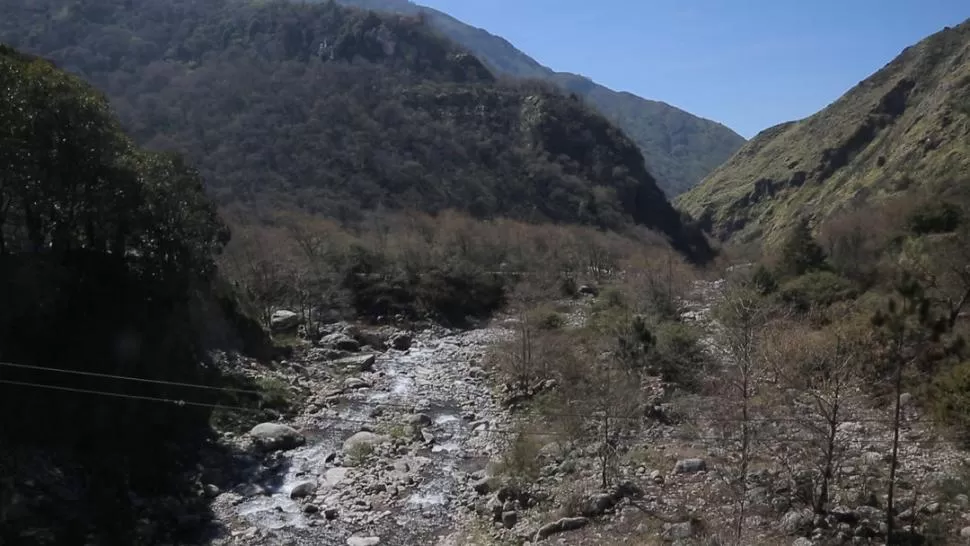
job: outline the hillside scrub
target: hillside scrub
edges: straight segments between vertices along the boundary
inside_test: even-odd
[[[279,213],[255,225],[242,214],[226,213],[233,225],[234,237],[218,260],[221,267],[260,311],[260,315],[267,326],[274,309],[297,308],[311,323],[325,317],[356,316],[379,321],[428,319],[459,326],[468,324],[468,319],[484,319],[505,306],[534,306],[558,296],[563,282],[583,283],[647,262],[669,264],[669,271],[681,271],[685,266],[682,259],[671,251],[659,236],[649,232],[627,237],[589,227],[526,223],[505,219],[482,221],[456,211],[446,211],[436,216],[415,212],[374,215],[359,223],[342,224],[297,212]],[[632,273],[631,282],[644,283],[659,275],[643,271]],[[682,288],[665,292],[663,297],[674,298]]]

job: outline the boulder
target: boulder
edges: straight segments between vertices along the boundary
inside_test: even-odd
[[[308,497],[314,493],[317,487],[316,482],[308,481],[296,485],[290,490],[290,499],[296,499]]]
[[[270,322],[271,332],[276,333],[291,332],[296,330],[302,322],[302,317],[298,314],[289,310],[277,310],[272,314]]]
[[[305,440],[304,436],[291,427],[277,423],[263,423],[257,425],[250,430],[249,434],[262,449],[270,451],[294,449],[304,444]]]
[[[379,537],[349,537],[347,540],[347,546],[378,546],[382,540]]]
[[[411,335],[405,332],[401,332],[393,335],[390,339],[390,346],[396,350],[403,351],[410,349],[413,340]]]
[[[352,369],[363,372],[369,372],[373,370],[373,367],[376,361],[376,355],[372,354],[367,354],[365,355],[359,355],[342,358],[333,361],[332,365],[340,367],[352,368]]]
[[[342,332],[338,332],[323,336],[319,341],[319,345],[322,347],[340,351],[353,352],[358,352],[360,349],[360,343],[352,337]]]
[[[359,446],[368,445],[375,446],[388,441],[387,437],[370,432],[362,431],[353,435],[344,442],[343,447],[344,454],[351,452]]]
[[[701,472],[707,470],[706,460],[697,458],[682,459],[676,463],[674,471],[678,474],[685,474]]]

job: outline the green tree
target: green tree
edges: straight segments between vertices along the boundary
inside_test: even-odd
[[[781,251],[779,267],[783,274],[797,276],[813,270],[818,270],[825,267],[825,255],[823,250],[814,238],[807,219],[801,219],[794,227],[784,242]]]

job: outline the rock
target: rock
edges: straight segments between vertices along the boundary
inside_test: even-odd
[[[813,542],[809,539],[804,537],[798,537],[792,544],[792,546],[813,546]]]
[[[356,377],[351,377],[344,380],[344,388],[347,390],[355,390],[367,388],[372,387],[369,383],[360,378]]]
[[[687,459],[679,460],[675,465],[675,473],[680,474],[695,473],[708,470],[705,459],[695,458]]]
[[[379,332],[371,331],[360,331],[355,337],[358,342],[362,345],[365,345],[382,352],[386,347],[383,336]]]
[[[562,518],[554,522],[549,523],[540,527],[536,533],[536,540],[542,540],[556,533],[580,529],[586,526],[590,520],[585,517],[569,517],[567,518]]]
[[[347,467],[336,467],[326,470],[324,477],[324,486],[332,488],[344,480],[349,470]]]
[[[960,534],[961,538],[970,538],[970,526],[961,529]]]
[[[905,392],[900,395],[900,405],[903,406],[908,406],[910,403],[912,399],[912,394],[907,392]]]
[[[290,499],[296,499],[308,497],[314,493],[317,487],[316,482],[308,481],[296,485],[290,490]]]
[[[518,520],[518,516],[517,512],[513,511],[507,511],[502,513],[501,517],[503,525],[506,529],[512,529],[516,524]]]
[[[422,413],[418,413],[411,415],[408,419],[408,424],[415,427],[426,427],[431,425],[433,421],[431,417],[426,414]]]
[[[394,335],[390,338],[390,346],[396,350],[403,351],[407,350],[411,347],[413,340],[411,335],[407,333],[402,332]]]
[[[376,355],[372,354],[368,354],[364,355],[357,355],[338,359],[333,361],[332,364],[334,366],[350,368],[363,372],[369,372],[373,370],[373,367],[376,361]]]
[[[651,471],[650,478],[654,483],[659,485],[664,483],[664,477],[662,473],[658,470]]]
[[[276,310],[271,317],[270,326],[272,333],[282,333],[295,331],[302,322],[302,317],[298,314],[292,311],[286,310]]]
[[[422,428],[420,431],[422,438],[426,444],[433,444],[435,441],[435,436],[431,431],[426,428]]]
[[[209,498],[213,498],[219,495],[221,491],[219,487],[213,484],[206,484],[203,488],[203,492],[205,496]]]
[[[598,295],[598,290],[595,285],[583,284],[578,289],[578,293],[585,295],[595,296]]]
[[[347,539],[347,546],[376,546],[380,544],[381,539],[378,537],[351,537]]]
[[[360,343],[355,339],[347,334],[338,332],[324,336],[320,339],[319,344],[324,347],[330,348],[341,351],[354,352],[358,352],[360,349]]]
[[[812,512],[808,510],[792,510],[785,514],[779,524],[779,530],[788,535],[796,535],[805,533],[811,530],[814,518]]]
[[[338,509],[332,507],[324,510],[324,515],[327,520],[333,520],[337,518],[339,514]]]
[[[487,478],[483,478],[471,484],[473,489],[478,495],[483,496],[489,494],[492,486],[490,480]]]
[[[663,535],[665,539],[674,541],[681,540],[685,540],[691,538],[695,533],[695,527],[692,521],[685,521],[671,524],[665,528]]]
[[[304,444],[305,440],[304,436],[291,427],[277,423],[261,423],[252,428],[248,433],[256,442],[258,446],[265,450],[269,451],[294,449]]]
[[[581,510],[582,515],[591,518],[601,516],[615,505],[615,500],[610,494],[603,493],[593,495],[586,500]]]
[[[357,446],[367,446],[376,447],[376,445],[387,442],[389,438],[370,432],[362,431],[353,435],[344,442],[343,446],[343,450],[345,454],[353,452],[356,449],[361,449]]]
[[[303,512],[307,514],[315,514],[319,512],[320,510],[318,506],[314,504],[308,504],[303,507]]]

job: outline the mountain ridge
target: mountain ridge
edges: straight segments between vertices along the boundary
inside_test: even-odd
[[[508,41],[485,30],[462,22],[446,13],[405,0],[337,0],[342,4],[381,11],[410,14],[425,14],[436,29],[464,46],[499,74],[510,77],[551,81],[563,90],[576,93],[627,133],[637,144],[644,156],[647,166],[667,195],[673,197],[693,186],[730,157],[746,140],[722,123],[697,116],[664,102],[640,97],[627,91],[617,91],[601,85],[586,76],[565,72],[557,72],[525,54]]]
[[[847,91],[844,95],[814,115],[768,128],[760,133],[696,187],[679,198],[677,202],[719,240],[744,243],[764,239],[769,243],[777,242],[777,234],[793,226],[798,218],[807,217],[817,223],[838,211],[908,192],[936,193],[956,190],[967,181],[958,175],[970,166],[970,150],[965,143],[970,132],[970,20],[956,27],[944,29],[907,48],[885,66]]]
[[[384,16],[327,3],[249,3],[172,0],[162,3],[134,0],[138,12],[129,12],[109,0],[91,0],[78,6],[65,0],[44,0],[41,7],[64,16],[48,19],[32,8],[10,9],[0,25],[0,37],[83,75],[107,93],[124,124],[138,141],[152,148],[180,150],[199,166],[213,194],[223,206],[237,204],[269,210],[290,207],[353,222],[365,211],[385,207],[435,213],[452,208],[485,218],[497,216],[594,225],[619,231],[638,224],[664,233],[684,252],[702,260],[710,250],[699,231],[689,226],[658,189],[636,146],[604,117],[546,84],[498,81],[478,59],[416,18]]]

